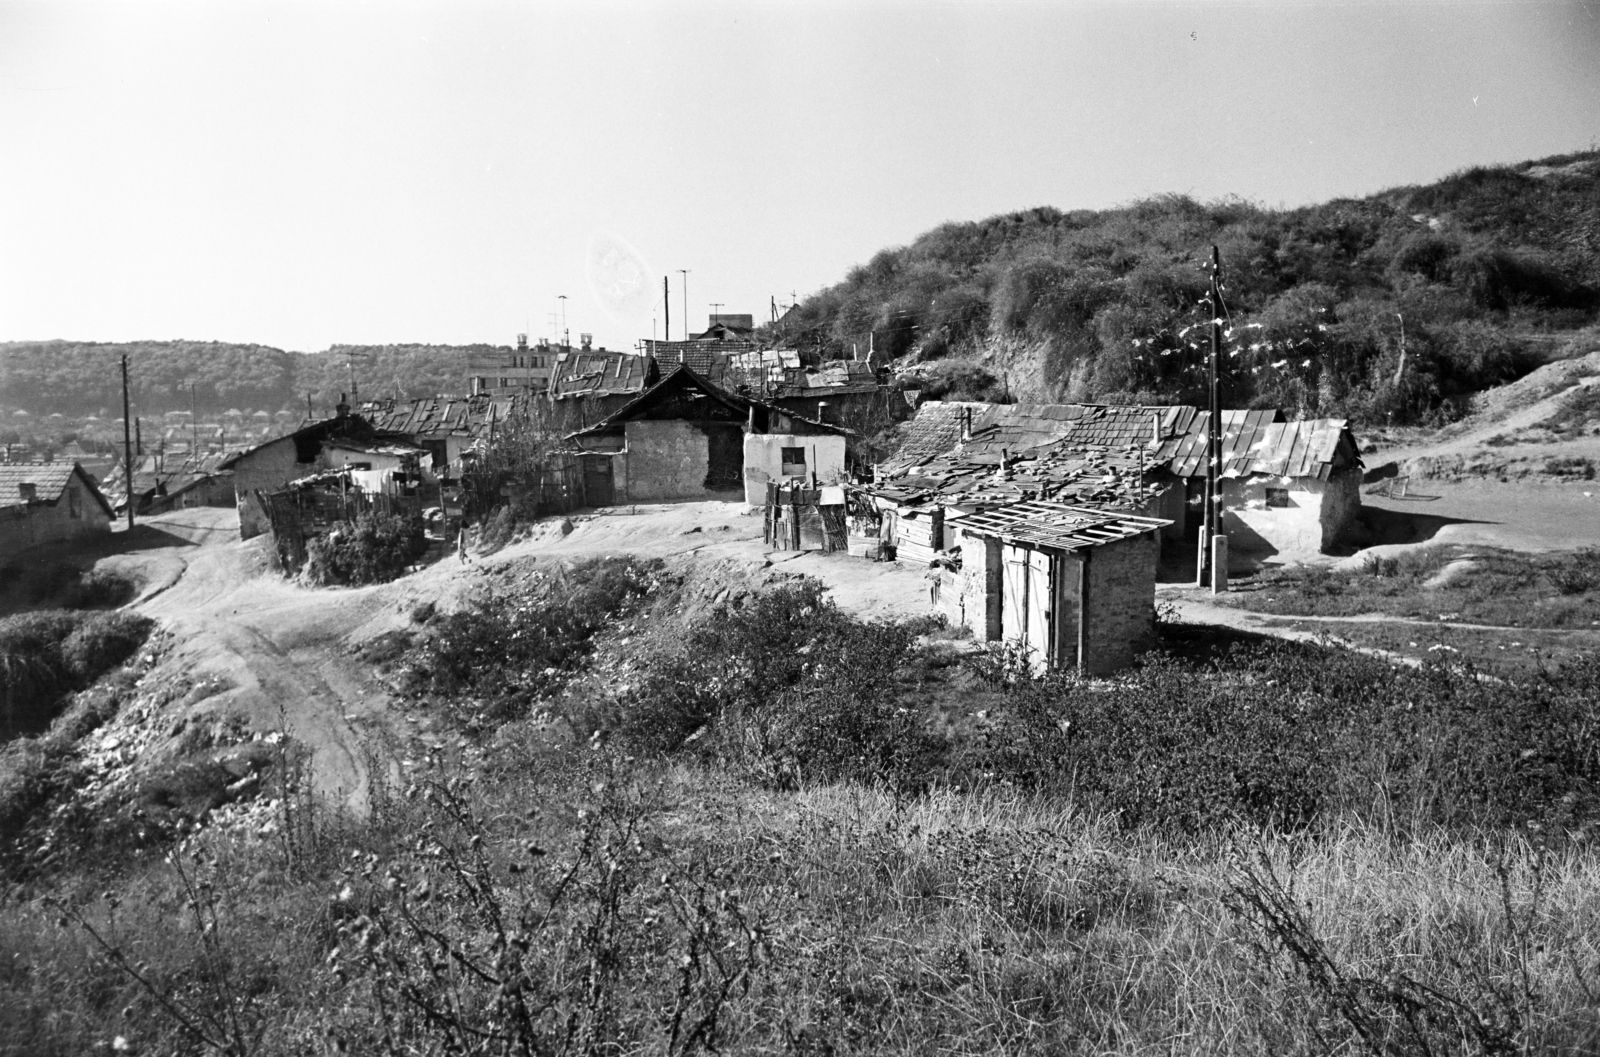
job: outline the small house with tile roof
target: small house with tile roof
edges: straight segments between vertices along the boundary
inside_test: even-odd
[[[89,475],[75,462],[18,465],[0,464],[0,558],[9,558],[33,546],[93,536],[109,532],[113,515],[112,508]]]

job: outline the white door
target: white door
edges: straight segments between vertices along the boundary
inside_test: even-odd
[[[1052,620],[1051,603],[1051,561],[1049,555],[1040,551],[1007,545],[1003,553],[1002,611],[1002,637],[1009,642],[1020,642],[1026,646],[1030,664],[1037,670],[1042,670],[1049,665]]]

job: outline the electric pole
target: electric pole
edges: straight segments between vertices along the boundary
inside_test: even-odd
[[[1212,269],[1209,301],[1211,316],[1211,338],[1209,366],[1208,462],[1202,540],[1203,550],[1199,559],[1201,585],[1209,582],[1214,593],[1224,590],[1226,583],[1226,539],[1221,532],[1221,510],[1220,479],[1222,456],[1222,434],[1220,388],[1220,360],[1222,303],[1220,288],[1220,256],[1217,247],[1212,245]]]
[[[662,341],[670,341],[670,299],[669,276],[663,276],[663,311],[665,323],[663,337]]]
[[[134,526],[134,472],[130,426],[131,411],[129,397],[128,368],[127,357],[125,353],[121,357],[121,368],[124,416],[124,449],[127,514],[128,530],[132,530]]]

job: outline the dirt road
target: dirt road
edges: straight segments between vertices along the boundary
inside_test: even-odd
[[[699,558],[805,573],[825,581],[839,606],[867,617],[895,618],[928,612],[922,571],[831,555],[772,552],[762,544],[760,518],[744,514],[742,504],[681,503],[627,508],[542,522],[526,538],[491,555],[473,556],[464,564],[454,555],[391,584],[349,589],[312,589],[288,581],[266,567],[264,541],[240,542],[233,510],[210,508],[177,511],[143,521],[132,536],[114,537],[100,563],[143,581],[135,607],[165,624],[176,644],[151,676],[195,691],[175,694],[161,720],[173,733],[154,749],[178,752],[187,731],[233,727],[233,737],[282,731],[309,750],[314,790],[358,813],[366,808],[375,765],[397,779],[402,758],[437,738],[398,708],[387,688],[350,655],[353,647],[388,630],[407,625],[416,605],[427,602],[448,613],[503,575],[554,558],[623,553],[693,560]]]

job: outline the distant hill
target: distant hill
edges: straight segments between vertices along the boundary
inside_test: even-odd
[[[904,247],[888,249],[798,306],[773,337],[833,357],[868,344],[921,370],[927,395],[1086,401],[1200,401],[1202,390],[1209,247],[1219,245],[1231,328],[1224,386],[1227,404],[1410,422],[1447,417],[1461,407],[1463,395],[1519,375],[1548,357],[1592,348],[1600,298],[1600,151],[1502,167],[1470,169],[1432,184],[1290,210],[1271,210],[1237,199],[1204,204],[1181,196],[1158,197],[1115,210],[1066,212],[1048,207],[940,226]]]
[[[331,407],[349,386],[351,361],[362,394],[418,396],[462,392],[466,384],[465,358],[469,349],[489,346],[391,345],[376,346],[337,345],[322,353],[297,353],[260,345],[181,341],[145,341],[125,343],[50,341],[0,343],[0,403],[40,413],[86,414],[107,408],[120,416],[121,398],[119,359],[126,352],[130,363],[130,391],[142,415],[189,409],[191,383],[197,408],[203,415],[230,409],[302,409],[309,391],[316,406]]]

